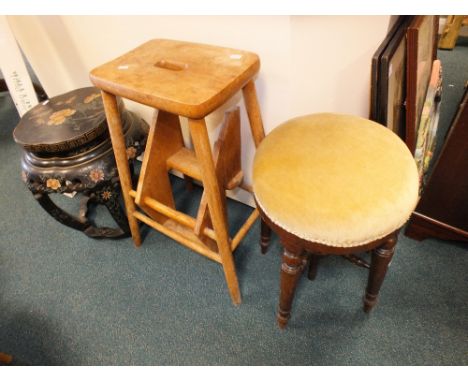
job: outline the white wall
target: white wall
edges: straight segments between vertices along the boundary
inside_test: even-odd
[[[253,51],[261,57],[262,66],[256,82],[266,133],[286,119],[303,114],[326,111],[350,113],[367,117],[369,113],[370,75],[371,57],[388,30],[390,16],[10,16],[8,19],[17,39],[49,96],[54,96],[78,87],[89,86],[88,71],[152,38],[166,38],[205,43]],[[232,103],[240,103],[242,114],[243,162],[246,178],[250,182],[250,172],[254,151],[242,102],[239,94]],[[212,139],[216,136],[223,114],[223,109],[211,114],[207,121]],[[149,121],[151,116],[149,108],[127,102],[129,109],[136,111]],[[237,195],[246,202],[245,195]]]

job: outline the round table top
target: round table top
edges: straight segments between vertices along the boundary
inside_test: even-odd
[[[258,205],[271,221],[287,231],[305,240],[332,246],[347,247],[363,245],[389,235],[404,224],[415,207],[418,199],[418,175],[414,159],[403,141],[386,127],[360,117],[340,114],[323,113],[299,117],[283,123],[267,135],[258,148],[255,156],[253,172],[253,190]]]
[[[59,152],[73,149],[89,143],[107,130],[106,118],[103,106],[100,90],[94,87],[87,87],[74,90],[47,100],[35,106],[22,117],[13,134],[15,141],[29,151],[38,152]]]

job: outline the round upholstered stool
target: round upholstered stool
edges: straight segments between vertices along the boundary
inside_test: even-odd
[[[378,124],[356,116],[333,114],[313,114],[289,120],[276,128],[262,141],[255,155],[253,174],[253,189],[256,202],[262,218],[262,253],[268,248],[270,228],[278,234],[284,249],[281,268],[280,303],[277,317],[280,327],[285,327],[289,318],[296,284],[309,258],[311,263],[309,278],[315,277],[317,260],[320,255],[343,255],[360,265],[370,267],[356,253],[372,250],[372,257],[363,308],[367,312],[377,303],[377,297],[395,248],[399,228],[406,222],[416,205],[418,197],[418,175],[414,159],[405,145],[393,132]]]

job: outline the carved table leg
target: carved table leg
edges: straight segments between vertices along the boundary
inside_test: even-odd
[[[119,199],[117,195],[113,195],[108,199],[103,202],[106,207],[114,220],[120,228],[122,237],[127,237],[131,235],[126,215],[119,202]]]
[[[120,187],[117,179],[112,180],[114,181],[103,182],[100,188],[95,190],[92,200],[105,206],[114,220],[117,224],[119,228],[111,229],[113,228],[102,228],[100,234],[105,237],[111,237],[115,238],[120,237],[126,237],[130,236],[130,229],[128,224],[128,220],[120,203]]]
[[[83,232],[92,225],[85,219],[80,219],[68,213],[59,207],[49,198],[48,194],[38,193],[33,193],[34,197],[45,211],[60,223],[65,225],[69,227]]]
[[[283,252],[281,268],[280,285],[280,295],[279,308],[277,316],[277,321],[280,328],[284,329],[288,322],[291,312],[292,303],[298,281],[306,264],[306,256],[304,256],[302,250],[291,251],[285,248]]]
[[[366,291],[363,301],[364,301],[364,310],[367,314],[376,304],[378,299],[378,294],[386,274],[390,262],[393,256],[397,240],[397,233],[396,233],[391,237],[382,245],[372,251],[372,257]]]
[[[319,256],[312,253],[310,253],[309,256],[309,265],[308,274],[307,276],[309,280],[315,280],[317,272],[319,257]]]
[[[265,223],[263,219],[261,219],[261,238],[260,242],[261,248],[261,253],[264,254],[267,252],[270,241],[271,235],[271,228]]]

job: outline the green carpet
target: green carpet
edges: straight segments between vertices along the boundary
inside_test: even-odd
[[[401,235],[397,251],[382,288],[380,302],[370,316],[363,313],[361,300],[367,280],[367,271],[337,257],[327,257],[321,262],[317,279],[312,283],[303,277],[298,288],[292,317],[287,330],[279,331],[275,320],[279,285],[280,247],[275,239],[266,257],[259,252],[259,224],[255,225],[234,254],[244,302],[237,308],[231,304],[221,266],[196,254],[154,231],[146,229],[143,245],[137,250],[130,240],[93,240],[78,232],[61,225],[44,212],[20,180],[20,150],[13,141],[11,133],[18,120],[8,95],[2,94],[0,100],[0,352],[13,354],[16,364],[37,365],[468,365],[468,290],[467,286],[468,248],[465,244],[432,240],[418,242]],[[239,225],[251,209],[230,200],[228,213],[235,226]],[[180,180],[173,179],[179,205],[193,211],[194,205]],[[455,81],[458,90],[466,79],[459,76],[467,72],[467,46],[442,54],[448,60],[463,48],[464,68]],[[456,102],[457,93],[444,99],[444,104]]]

